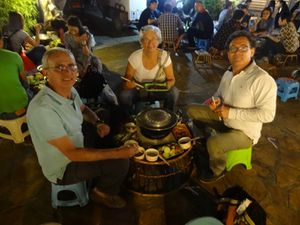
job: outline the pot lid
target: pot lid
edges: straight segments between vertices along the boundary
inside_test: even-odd
[[[148,109],[141,112],[137,115],[137,122],[139,126],[147,128],[166,128],[171,126],[172,127],[177,122],[177,118],[176,114],[166,109],[158,108],[150,108],[152,109]]]

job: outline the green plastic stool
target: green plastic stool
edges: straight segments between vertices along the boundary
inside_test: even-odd
[[[231,150],[227,152],[226,170],[229,171],[236,165],[239,164],[244,164],[247,170],[250,170],[252,167],[251,162],[252,152],[252,148],[251,146],[248,148],[241,149],[235,150]]]

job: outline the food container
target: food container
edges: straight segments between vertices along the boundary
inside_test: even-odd
[[[139,146],[138,150],[139,152],[133,157],[138,160],[143,160],[145,155],[145,149],[143,147]]]
[[[190,148],[192,146],[191,139],[190,137],[183,137],[179,139],[178,142],[179,146],[183,149],[186,150]]]
[[[154,162],[158,160],[159,151],[158,150],[153,148],[150,148],[145,151],[145,156],[147,161]]]

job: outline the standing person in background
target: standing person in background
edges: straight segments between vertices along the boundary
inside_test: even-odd
[[[61,48],[52,48],[46,52],[42,60],[43,72],[47,78],[46,86],[39,91],[29,105],[27,113],[27,120],[29,129],[36,153],[44,175],[50,182],[61,185],[65,185],[77,183],[83,181],[94,179],[95,185],[91,191],[91,198],[96,202],[112,208],[121,208],[125,206],[127,202],[119,196],[120,187],[127,173],[129,165],[128,159],[138,152],[138,145],[132,145],[102,149],[96,148],[89,143],[86,143],[86,137],[82,130],[82,126],[83,120],[90,124],[94,125],[93,130],[102,138],[106,136],[110,133],[110,127],[103,121],[93,111],[83,104],[77,92],[73,87],[76,81],[78,74],[76,63],[73,55],[69,50]]]
[[[23,17],[20,13],[16,12],[10,12],[9,15],[7,27],[7,31],[8,35],[10,38],[10,50],[11,50],[20,54],[22,50],[27,48],[28,44],[33,47],[26,51],[26,56],[36,65],[40,65],[41,63],[41,59],[43,55],[46,50],[44,46],[40,45],[40,40],[39,35],[42,28],[41,24],[36,24],[34,28],[35,28],[35,38],[33,39],[28,33],[24,31],[24,21]]]
[[[258,66],[253,59],[255,51],[255,40],[249,32],[243,30],[234,32],[228,39],[225,45],[228,57],[231,67],[224,73],[218,89],[208,106],[204,105],[196,104],[189,105],[187,109],[187,115],[194,120],[201,130],[207,127],[212,127],[217,131],[215,135],[209,136],[206,143],[209,156],[209,167],[200,174],[200,180],[204,182],[214,181],[222,177],[225,171],[227,151],[246,148],[256,144],[261,136],[261,131],[263,124],[273,121],[276,110],[277,86],[273,78],[265,71]]]
[[[137,26],[138,30],[140,30],[143,26],[150,25],[157,25],[157,16],[155,12],[158,6],[158,0],[150,0],[148,7],[142,12],[140,16],[138,25]]]
[[[78,68],[79,76],[82,77],[86,74],[88,66],[93,62],[97,67],[99,72],[102,73],[102,65],[99,59],[92,55],[92,49],[95,45],[95,41],[93,35],[88,31],[87,27],[83,26],[80,20],[77,16],[70,16],[67,20],[67,24],[68,30],[64,36],[64,43],[65,47],[71,51],[75,57]]]
[[[28,96],[25,89],[22,85],[21,80],[23,80],[23,82],[27,82],[24,74],[23,63],[21,57],[17,53],[9,51],[3,48],[3,38],[1,30],[0,32],[0,88],[1,92],[0,99],[0,119],[13,119],[18,117],[24,114],[29,100]]]
[[[189,47],[195,47],[195,42],[194,38],[210,40],[212,38],[214,31],[214,26],[213,21],[211,17],[205,8],[203,3],[199,0],[196,0],[194,5],[196,13],[196,15],[193,21],[192,22],[191,26],[187,31],[187,36],[189,44]]]

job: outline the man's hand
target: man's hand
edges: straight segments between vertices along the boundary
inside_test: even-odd
[[[217,108],[214,112],[218,114],[219,116],[220,117],[224,119],[227,119],[229,114],[229,111],[230,107],[223,105],[222,106]]]
[[[213,111],[214,111],[220,106],[222,102],[220,98],[219,97],[215,97],[213,95],[209,104],[210,109]]]
[[[102,138],[109,134],[110,132],[110,127],[106,124],[104,123],[100,123],[99,125],[98,123],[96,127],[98,135]]]
[[[124,155],[125,153],[124,158],[128,158],[132,157],[138,153],[139,152],[138,147],[139,149],[139,145],[137,144],[132,144],[128,145],[124,146],[126,145],[124,145],[119,148],[123,155],[124,152]]]

